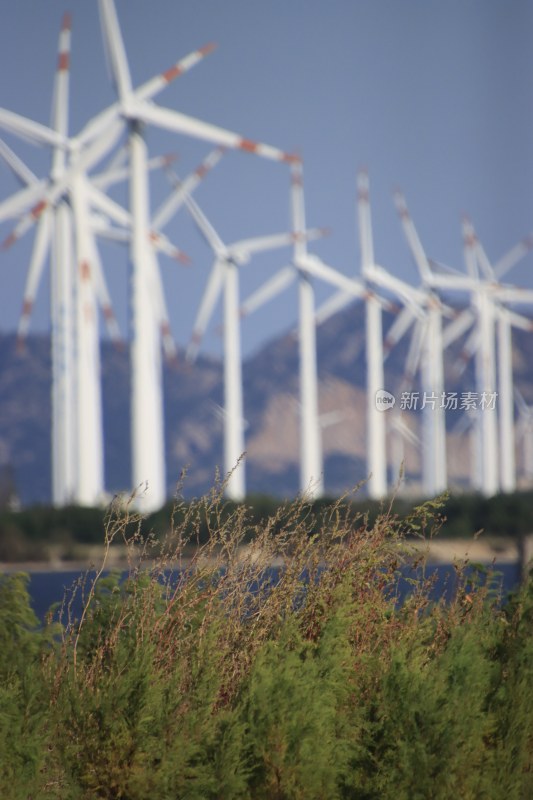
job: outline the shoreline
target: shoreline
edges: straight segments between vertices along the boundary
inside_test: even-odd
[[[528,563],[533,555],[533,535],[529,535],[521,548],[514,538],[506,537],[480,537],[473,539],[440,539],[436,537],[428,541],[407,540],[408,544],[426,555],[427,564],[446,564],[466,560],[488,564]],[[59,553],[46,560],[37,561],[33,560],[17,562],[0,562],[0,573],[26,572],[30,573],[57,572],[81,572],[101,569],[102,559],[100,553],[93,549],[86,556],[70,560],[63,559]],[[119,569],[126,569],[134,563],[122,546],[115,551],[111,550],[107,557],[106,570]],[[182,563],[189,564],[193,554],[185,554]]]

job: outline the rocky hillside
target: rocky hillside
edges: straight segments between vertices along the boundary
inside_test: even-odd
[[[50,500],[50,371],[49,339],[45,336],[30,336],[24,355],[17,354],[14,334],[0,335],[0,485],[0,503],[7,492],[6,481],[14,486],[23,504],[46,503]],[[269,344],[244,364],[245,406],[248,464],[247,480],[249,491],[290,497],[298,491],[298,348],[295,336],[289,333]],[[332,495],[349,489],[365,478],[364,316],[362,306],[354,305],[322,325],[317,332],[326,489]],[[211,486],[217,465],[222,464],[222,365],[214,359],[201,358],[193,368],[183,362],[165,367],[165,402],[168,491],[171,496],[182,469],[188,467],[185,495],[197,495]],[[102,362],[107,487],[111,492],[129,487],[129,477],[128,354],[103,343]],[[453,412],[448,419],[448,443],[450,470],[454,484],[461,485],[467,478],[469,459],[468,438],[457,424],[461,412]],[[517,384],[528,401],[533,402],[533,336],[518,331],[514,336],[514,365]],[[446,353],[447,391],[475,391],[471,365],[457,382],[451,371],[461,345]],[[395,393],[399,384],[407,347],[407,340],[392,351],[387,363],[386,388]],[[405,455],[409,486],[416,493],[420,467],[417,448],[406,444]],[[407,414],[407,424],[416,432],[417,418]],[[385,319],[385,330],[392,321]]]

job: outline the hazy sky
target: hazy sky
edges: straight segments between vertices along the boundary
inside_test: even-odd
[[[355,222],[355,174],[362,164],[369,170],[377,262],[414,283],[416,276],[391,199],[392,187],[401,186],[429,255],[462,268],[460,215],[469,212],[490,257],[495,260],[533,228],[533,2],[522,0],[214,0],[117,0],[117,7],[135,86],[168,67],[178,58],[210,41],[218,44],[211,55],[158,96],[157,102],[290,151],[298,150],[304,159],[308,225],[331,227],[331,236],[311,249],[347,275],[359,272],[358,237]],[[105,63],[96,0],[18,0],[4,4],[0,41],[0,106],[49,123],[58,34],[63,12],[70,9],[73,17],[70,131],[74,135],[91,116],[114,100]],[[196,199],[226,242],[287,229],[289,224],[288,167],[243,154],[230,153],[197,191]],[[188,270],[160,257],[174,334],[180,344],[186,344],[212,258],[183,211],[164,231],[194,259]],[[15,329],[33,237],[31,233],[8,252],[0,253],[3,289],[0,295],[0,331]],[[245,355],[294,324],[296,317],[296,291],[291,290],[242,324]],[[148,129],[147,138],[151,154],[176,152],[180,176],[186,176],[210,149],[208,145]],[[127,331],[127,255],[120,246],[102,247],[108,281],[123,331]],[[282,251],[250,263],[242,272],[243,298],[285,262],[291,251]],[[47,174],[50,155],[7,135],[3,137],[40,177]],[[32,326],[40,331],[48,325],[48,282],[43,283]],[[533,259],[531,255],[512,273],[518,284],[533,285]],[[18,188],[6,169],[0,167],[0,200]],[[163,176],[154,174],[152,204],[156,208],[167,190]],[[205,351],[216,353],[221,349],[215,323],[205,341]],[[317,284],[318,300],[324,300],[331,290]],[[2,240],[13,226],[5,223],[0,228]]]

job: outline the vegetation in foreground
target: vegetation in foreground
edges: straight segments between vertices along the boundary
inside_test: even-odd
[[[434,601],[419,553],[409,547],[410,536],[430,537],[438,527],[439,502],[425,504],[401,519],[386,511],[371,524],[365,516],[356,520],[341,502],[329,506],[318,519],[303,501],[283,508],[258,525],[242,505],[227,513],[218,488],[194,504],[177,505],[169,534],[162,539],[142,534],[141,521],[125,508],[112,510],[106,521],[104,557],[95,581],[82,580],[41,628],[29,606],[26,575],[0,577],[0,796],[6,800],[121,798],[127,800],[252,798],[256,800],[335,798],[422,800],[442,798],[528,800],[533,794],[533,581],[503,604],[495,578],[457,564],[457,588],[450,603]],[[130,569],[126,579],[104,573],[111,543],[120,539],[129,547]],[[182,558],[206,525],[210,536],[189,561]],[[411,583],[407,599],[397,602],[407,579]]]

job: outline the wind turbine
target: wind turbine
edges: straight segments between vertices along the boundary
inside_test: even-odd
[[[25,334],[33,300],[48,250],[51,245],[52,394],[52,495],[55,506],[72,502],[93,505],[101,500],[103,492],[103,450],[99,388],[99,357],[92,280],[92,265],[88,258],[91,245],[84,209],[82,169],[75,169],[73,155],[67,163],[68,137],[68,94],[70,51],[70,16],[65,14],[61,28],[52,113],[52,124],[56,139],[53,149],[49,181],[38,181],[29,170],[20,171],[21,162],[10,158],[11,167],[19,170],[19,176],[27,186],[13,198],[2,204],[2,218],[8,218],[15,208],[22,212],[30,201],[34,206],[23,216],[2,247],[9,247],[36,222],[37,230],[29,269],[19,333]],[[36,127],[35,140],[42,144],[52,144],[52,138],[30,120],[19,118],[11,130],[19,135]],[[72,246],[76,246],[77,274],[72,269]],[[71,175],[70,198],[66,195],[67,175]],[[91,148],[88,161],[93,158],[96,148]],[[9,158],[10,154],[4,146],[3,155]],[[74,308],[74,284],[76,288],[76,304]],[[113,321],[107,313],[109,325]],[[55,202],[49,202],[51,193]]]
[[[371,278],[378,276],[377,284],[390,288],[389,277],[394,284],[394,279],[381,268],[375,269],[368,173],[363,169],[357,173],[357,214],[359,234],[362,285],[362,296],[365,302],[365,337],[367,404],[366,414],[367,426],[367,468],[369,497],[379,500],[387,495],[386,415],[377,406],[376,398],[385,385],[384,372],[384,361],[393,345],[392,339],[388,334],[383,344],[382,310],[387,310],[398,315],[399,307],[375,292]],[[316,319],[319,324],[354,300],[353,295],[341,289],[333,294],[317,311]],[[402,335],[412,322],[413,314],[409,300],[410,316],[400,313],[391,330],[392,336],[403,326]],[[406,304],[405,284],[396,283],[391,291]]]
[[[386,417],[377,404],[378,392],[384,389],[382,307],[378,299],[373,293],[368,293],[365,304],[366,363],[367,375],[367,454],[368,494],[373,499],[381,499],[387,495]],[[371,269],[375,263],[373,242],[368,173],[362,169],[357,176],[357,210],[360,242],[361,272],[363,280],[368,287]]]
[[[493,267],[490,262],[469,218],[464,218],[463,225],[465,244],[465,255],[470,274],[484,282],[486,293],[490,292],[493,312],[494,335],[497,343],[497,363],[495,353],[493,370],[497,371],[498,407],[499,480],[502,491],[511,492],[516,489],[516,475],[514,441],[513,383],[512,356],[512,328],[517,327],[527,331],[533,330],[533,322],[526,317],[511,310],[499,299],[502,291],[498,280],[528,252],[530,239],[526,238],[516,245]],[[480,326],[476,326],[464,345],[459,364],[458,375],[468,359],[478,353],[482,345]],[[476,315],[468,310],[461,314],[466,319],[476,323]],[[521,300],[527,304],[532,302],[525,293]],[[483,449],[483,443],[479,440],[478,447]],[[477,436],[481,435],[479,426]]]
[[[54,505],[64,505],[72,499],[75,491],[74,474],[74,408],[73,363],[74,355],[72,350],[73,330],[71,255],[71,213],[67,204],[63,202],[56,209],[51,222],[47,213],[43,222],[43,231],[51,224],[53,228],[53,240],[52,249],[55,266],[51,274],[52,366],[52,493]],[[52,120],[52,127],[61,137],[66,139],[68,126],[68,87],[69,79],[71,18],[67,14],[63,20],[59,43],[59,54],[56,74]],[[60,179],[65,171],[66,156],[63,148],[56,146],[53,151],[51,172],[54,179]]]
[[[465,219],[463,223],[465,258],[468,274],[438,274],[428,266],[424,279],[426,286],[438,292],[465,293],[470,294],[472,309],[458,315],[443,334],[443,345],[447,346],[455,337],[466,330],[471,321],[476,320],[479,346],[476,352],[476,389],[480,399],[495,396],[496,385],[495,366],[495,340],[494,336],[495,302],[507,303],[530,302],[533,298],[533,292],[512,286],[503,285],[487,277],[487,266],[482,260],[482,268],[486,276],[484,280],[479,274],[478,261],[479,253],[476,249],[476,237],[470,222]],[[497,455],[498,445],[496,411],[489,403],[484,411],[477,414],[479,447],[483,449],[475,461],[480,467],[478,488],[487,496],[495,494],[498,488],[498,470]],[[524,241],[501,261],[508,266],[517,255],[528,250]]]
[[[407,242],[419,272],[426,298],[423,326],[419,339],[422,361],[422,382],[425,390],[432,398],[432,403],[426,406],[424,418],[423,455],[423,469],[426,491],[430,496],[444,491],[447,485],[446,433],[444,397],[444,368],[443,364],[444,348],[442,318],[444,314],[453,316],[453,312],[443,304],[438,294],[431,287],[431,267],[402,193],[397,189],[394,194],[395,203]]]
[[[87,177],[73,157],[67,166],[62,150],[55,150],[49,182],[39,182],[4,143],[1,154],[22,183],[37,188],[41,195],[40,200],[6,240],[4,246],[11,246],[34,222],[38,226],[25,288],[23,310],[19,325],[19,342],[25,336],[51,238],[51,220],[66,215],[72,218],[72,233],[64,233],[65,246],[74,243],[78,268],[77,273],[64,278],[64,309],[70,309],[74,298],[76,311],[69,311],[73,325],[60,338],[57,331],[66,312],[53,316],[58,294],[55,288],[64,273],[70,271],[70,257],[51,257],[52,295],[53,430],[58,428],[62,432],[61,445],[71,456],[67,466],[63,452],[57,446],[53,448],[52,460],[54,475],[61,469],[65,472],[61,486],[67,478],[73,483],[67,488],[53,490],[53,496],[56,506],[68,502],[76,502],[82,505],[95,505],[101,502],[104,490],[103,467],[103,442],[100,373],[99,339],[95,295],[99,297],[107,325],[114,340],[119,336],[92,231],[93,221],[91,205],[114,215],[124,224],[127,213],[88,182]],[[70,30],[70,18],[66,15],[61,32],[54,98],[53,119],[67,141],[68,81]],[[102,174],[95,182],[105,186],[117,179],[116,175]],[[67,350],[68,358],[61,358],[61,346]],[[59,393],[59,402],[53,402]],[[56,346],[57,337],[62,345]],[[60,382],[55,376],[59,372]]]
[[[59,202],[53,212],[36,199],[46,190],[46,182],[40,182],[28,171],[20,173],[20,163],[11,161],[25,182],[30,182],[15,197],[2,204],[2,218],[9,217],[15,208],[21,213],[32,203],[31,218],[39,221],[32,259],[41,258],[50,241],[52,246],[51,290],[52,403],[52,497],[55,505],[63,505],[73,500],[76,492],[74,392],[73,367],[74,319],[71,270],[72,226],[71,210],[67,202]],[[55,79],[51,130],[0,109],[0,121],[5,127],[18,135],[27,136],[36,143],[52,145],[51,180],[62,180],[66,167],[65,145],[67,140],[68,114],[68,93],[70,46],[70,15],[64,15],[59,40],[59,53]],[[14,233],[4,244],[4,248],[14,242],[17,237]],[[30,264],[30,273],[35,270]]]
[[[132,304],[134,333],[132,347],[133,386],[132,393],[133,459],[133,485],[141,484],[148,478],[149,491],[138,500],[144,510],[151,510],[161,505],[165,497],[164,457],[160,359],[154,327],[153,310],[147,307],[146,295],[152,258],[148,251],[147,238],[149,227],[149,191],[146,176],[147,151],[142,131],[143,125],[148,123],[174,132],[188,135],[224,146],[240,149],[279,161],[292,161],[291,157],[276,148],[250,141],[236,134],[176,112],[155,105],[147,99],[166,84],[175,74],[164,74],[156,87],[151,86],[150,91],[133,92],[127,59],[114,6],[112,0],[98,0],[106,49],[118,95],[118,104],[99,116],[85,132],[86,137],[90,138],[109,126],[110,122],[119,115],[127,122],[131,169],[130,190],[130,207],[133,223],[133,233],[131,254],[132,268]]]
[[[0,126],[39,144],[70,152],[69,164],[64,167],[64,176],[56,181],[50,196],[43,197],[44,186],[37,186],[23,191],[0,210],[0,217],[25,203],[31,205],[31,211],[17,226],[13,234],[13,240],[50,208],[51,203],[61,197],[72,181],[74,169],[87,172],[112,149],[122,134],[125,121],[129,127],[132,143],[142,123],[151,122],[166,129],[250,152],[275,160],[290,162],[292,157],[275,148],[248,140],[239,135],[172,111],[155,106],[150,100],[172,80],[195,64],[211,50],[211,45],[196,51],[165,72],[147,82],[133,92],[115,12],[112,1],[102,0],[100,7],[106,43],[112,69],[119,92],[119,101],[92,119],[77,136],[69,140],[62,133],[0,108]],[[143,169],[142,146],[133,144],[130,150],[138,155],[132,158],[132,193],[137,199],[131,201],[131,207],[137,209],[137,221],[141,221],[142,209],[147,207],[146,192],[143,188]],[[146,246],[141,240],[143,235],[137,234],[137,243],[131,248],[139,255]],[[66,237],[56,237],[64,250],[68,246]],[[158,440],[158,425],[155,419],[153,439]],[[160,474],[154,478],[160,489],[163,482]],[[71,375],[73,369],[69,368],[65,374]],[[68,263],[68,258],[63,258],[61,263]],[[134,231],[140,227],[134,222]],[[144,314],[144,319],[149,318],[151,314]],[[145,377],[151,378],[146,369]],[[150,350],[149,342],[144,349]],[[60,296],[56,290],[53,297]]]
[[[357,281],[349,278],[326,264],[319,258],[307,252],[305,232],[305,216],[301,162],[291,166],[291,206],[294,246],[292,263],[282,268],[247,298],[241,307],[241,315],[248,315],[290,286],[297,279],[299,294],[299,330],[300,438],[300,491],[311,497],[320,497],[324,490],[320,419],[318,411],[318,401],[314,304],[313,278],[318,278],[353,298],[361,299],[367,295],[365,288]]]
[[[22,218],[5,244],[11,244],[25,232],[35,221],[42,222],[42,234],[36,237],[36,256],[40,258],[45,248],[47,218],[52,208],[55,216],[59,219],[69,214],[70,206],[78,206],[78,226],[84,222],[85,216],[80,198],[81,194],[79,175],[92,167],[112,148],[119,137],[123,127],[114,107],[99,115],[86,126],[79,136],[69,140],[66,136],[66,73],[68,66],[68,49],[64,46],[70,37],[70,19],[62,31],[56,95],[57,116],[62,129],[59,133],[7,112],[0,110],[0,124],[16,133],[24,135],[42,144],[52,144],[55,148],[51,182],[37,185],[11,199],[2,209],[4,216],[21,206],[21,195],[27,205],[28,201],[34,203],[29,214]],[[180,61],[170,70],[145,84],[138,90],[140,98],[147,99],[203,57],[210,48],[205,48]],[[62,357],[62,347],[52,347],[54,368],[58,365],[59,376],[68,387],[72,386],[73,354],[67,350],[68,357]],[[69,414],[56,412],[53,416],[59,420],[53,428],[61,427],[65,432],[61,439],[65,447],[71,447],[74,438],[71,424],[67,424]],[[70,459],[68,466],[66,457],[61,452],[53,458],[54,473],[60,470],[64,480],[55,481],[61,486],[74,472]],[[66,249],[70,243],[70,236],[56,237],[66,254],[52,260],[59,265],[56,271],[59,275],[69,267],[69,258]],[[63,330],[65,317],[68,321],[73,314],[59,313],[56,316],[62,321],[60,326],[53,324],[53,342],[58,338],[63,349],[73,341],[72,335],[54,336],[54,330]],[[54,503],[59,504],[75,499],[75,491],[69,487],[54,492]],[[86,327],[95,316],[88,306],[89,297],[86,291],[86,302],[82,304],[85,310],[81,317]],[[81,266],[82,283],[88,284],[89,264],[86,259]],[[72,194],[77,183],[78,202],[65,203],[67,193]],[[53,280],[52,295],[55,304],[60,293]],[[62,403],[62,408],[72,408],[72,390],[68,400]],[[85,440],[90,426],[87,419],[79,429],[85,432]],[[78,339],[88,347],[91,337],[81,335]],[[64,280],[64,295],[68,296],[70,280]],[[64,149],[70,152],[69,165],[65,163]],[[55,388],[61,381],[54,379],[54,398],[58,393]],[[87,453],[87,447],[78,447],[78,453]],[[89,357],[89,363],[96,367],[95,357]],[[80,239],[86,241],[86,236],[82,232]],[[30,309],[28,304],[25,309],[26,317]],[[81,375],[87,377],[87,368]],[[69,309],[64,301],[63,309]],[[98,441],[99,437],[95,436],[92,441]],[[59,403],[53,403],[55,409]]]
[[[224,464],[225,474],[229,475],[226,490],[227,496],[236,501],[242,501],[246,495],[245,480],[245,465],[242,457],[245,450],[244,438],[239,299],[239,269],[248,263],[252,254],[290,245],[295,241],[295,233],[282,233],[242,240],[227,246],[192,197],[187,194],[184,199],[186,206],[200,233],[212,251],[215,259],[195,321],[192,338],[187,351],[187,360],[192,361],[196,356],[200,342],[219,297],[223,292],[224,372]],[[311,239],[323,235],[323,230],[302,231],[302,238]]]
[[[370,488],[375,497],[383,496],[386,490],[385,419],[382,411],[377,408],[376,399],[377,393],[384,385],[383,362],[391,348],[401,337],[413,321],[424,327],[423,336],[421,329],[417,333],[418,350],[414,347],[411,357],[413,376],[420,358],[422,359],[422,382],[425,389],[423,452],[423,476],[426,493],[433,495],[446,487],[445,445],[443,411],[440,405],[443,386],[441,333],[441,316],[445,309],[437,298],[428,294],[427,290],[414,288],[376,264],[374,258],[368,187],[368,176],[364,170],[358,174],[358,206],[363,276],[368,285],[376,286],[395,295],[405,305],[388,332],[383,346],[382,336],[381,307],[373,294],[366,303],[367,359],[368,445],[369,471],[372,458],[377,480]]]

